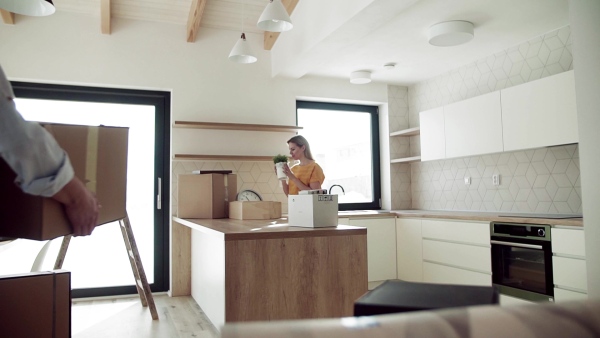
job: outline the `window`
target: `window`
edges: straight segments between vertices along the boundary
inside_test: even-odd
[[[379,134],[378,107],[371,106],[301,101],[297,101],[297,124],[304,129],[300,132],[309,142],[313,156],[317,162],[322,167],[326,177],[322,188],[338,195],[339,210],[373,210],[380,209],[380,199]]]

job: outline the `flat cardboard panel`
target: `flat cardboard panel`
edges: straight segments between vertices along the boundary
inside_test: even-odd
[[[16,275],[0,276],[0,332],[3,337],[70,337],[71,302],[70,289],[70,273],[63,270],[59,270],[51,272],[39,272]]]
[[[195,174],[191,175],[178,175],[178,194],[177,215],[181,218],[226,218],[229,211],[227,199],[231,196],[235,197],[237,189],[237,177],[233,174],[226,175],[220,174]],[[227,177],[227,189],[225,185],[226,179]]]
[[[94,127],[70,125],[47,124],[43,126],[55,137],[59,144],[67,153],[75,171],[75,175],[85,183],[95,182],[95,193],[102,207],[99,214],[98,225],[124,218],[126,214],[126,192],[128,128],[112,127]],[[46,198],[25,194],[20,189],[14,182],[16,175],[4,161],[0,160],[0,198],[3,202],[0,206],[0,237],[24,238],[38,240],[47,240],[72,233],[70,225],[65,215],[61,204],[50,198]],[[94,162],[95,179],[86,176],[88,153],[92,147],[95,151]],[[93,127],[98,130],[97,147],[92,144],[88,144],[88,134]]]
[[[242,220],[261,219],[273,219],[281,217],[281,202],[267,201],[232,201],[229,206],[229,218]]]

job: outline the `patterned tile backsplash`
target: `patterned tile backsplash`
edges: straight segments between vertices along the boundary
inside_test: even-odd
[[[264,201],[278,201],[282,202],[282,212],[287,213],[287,198],[282,190],[281,185],[274,172],[272,161],[244,162],[229,162],[207,161],[189,161],[172,161],[172,211],[175,216],[177,212],[177,197],[178,175],[183,174],[191,174],[195,170],[231,170],[233,174],[237,174],[237,188],[238,192],[244,189],[251,189],[259,193]]]
[[[541,213],[581,213],[581,185],[579,179],[579,160],[576,144],[556,147],[447,160],[405,164],[391,164],[392,209],[413,209],[499,211]],[[573,69],[572,46],[570,27],[566,26],[471,63],[447,73],[409,87],[388,86],[389,123],[390,132],[419,126],[419,112],[553,75]],[[420,136],[409,137],[390,137],[390,159],[420,155]],[[492,174],[499,174],[501,179],[499,187],[492,185]],[[471,185],[464,185],[464,177],[471,177]]]

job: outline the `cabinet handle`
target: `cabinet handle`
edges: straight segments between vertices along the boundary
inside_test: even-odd
[[[157,205],[157,209],[160,210],[161,210],[162,204],[162,190],[161,177],[158,177],[157,182],[158,180],[158,184]]]
[[[493,244],[509,246],[524,248],[537,249],[541,250],[543,249],[542,245],[522,244],[523,243],[506,242],[502,241],[490,240],[491,244]]]

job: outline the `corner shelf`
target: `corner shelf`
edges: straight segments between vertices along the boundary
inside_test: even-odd
[[[419,135],[420,133],[420,127],[413,127],[415,128],[411,128],[398,131],[390,133],[390,137],[399,136],[403,136],[405,137]]]
[[[302,127],[294,126],[271,125],[253,124],[225,123],[199,122],[187,121],[175,121],[173,125],[174,128],[210,129],[226,130],[249,131],[256,131],[279,132],[297,132],[303,129]]]
[[[175,154],[173,158],[175,160],[206,160],[229,161],[267,161],[272,162],[274,156],[259,156],[237,155],[207,155],[185,154]]]
[[[401,158],[391,160],[391,163],[406,163],[417,162],[421,160],[421,156],[415,156],[411,157]]]

